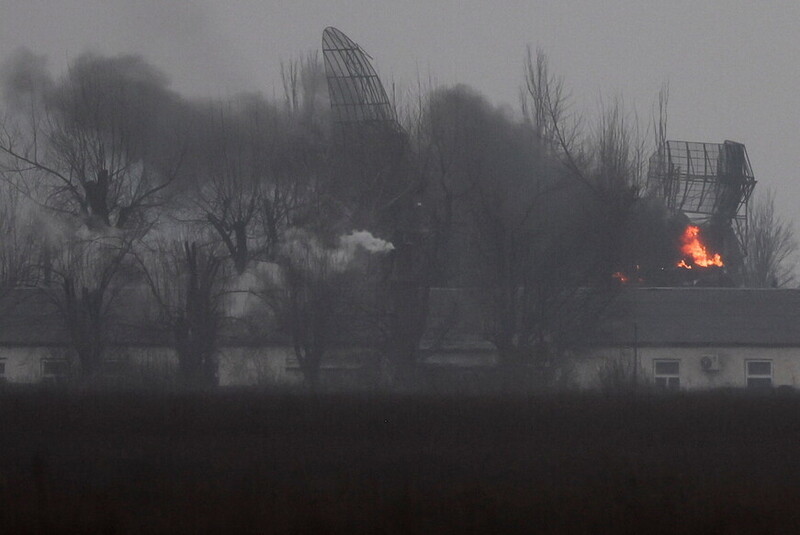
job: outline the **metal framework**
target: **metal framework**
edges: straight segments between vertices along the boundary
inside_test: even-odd
[[[323,31],[322,46],[325,69],[334,121],[340,124],[371,123],[396,124],[396,119],[394,109],[389,100],[382,84],[370,62],[371,57],[341,31],[333,27],[328,27]]]
[[[671,211],[684,213],[695,224],[702,225],[710,222],[720,225],[731,225],[741,245],[745,242],[747,227],[747,214],[749,199],[756,183],[744,144],[726,140],[722,144],[678,141],[666,141],[649,159],[648,184],[657,191]]]

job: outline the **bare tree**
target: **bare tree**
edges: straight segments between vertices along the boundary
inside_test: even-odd
[[[546,147],[559,159],[571,178],[582,185],[593,199],[598,211],[597,216],[606,222],[596,227],[608,231],[601,249],[607,252],[609,268],[613,267],[613,259],[619,252],[613,241],[613,236],[621,236],[635,204],[643,190],[647,152],[645,138],[641,134],[637,115],[627,113],[621,97],[617,97],[608,105],[602,103],[599,118],[594,127],[586,127],[586,122],[582,116],[570,112],[571,103],[562,78],[552,75],[546,54],[541,49],[534,53],[529,46],[525,71],[526,83],[521,99],[524,114]],[[666,93],[663,89],[659,96],[660,114],[656,132],[665,135],[663,131],[666,127]]]
[[[218,337],[224,313],[222,301],[225,290],[225,273],[222,256],[209,246],[200,246],[196,242],[168,243],[162,242],[139,256],[140,264],[144,270],[148,284],[160,310],[159,322],[170,329],[178,361],[180,375],[186,384],[197,386],[215,386],[218,381]]]
[[[583,162],[582,150],[584,146],[581,138],[583,117],[570,109],[572,104],[563,79],[552,73],[546,53],[541,49],[534,51],[528,46],[525,67],[525,86],[520,93],[521,108],[526,121],[533,126],[538,137],[550,153],[560,159],[565,167],[571,170],[578,179],[588,182],[581,171]]]
[[[4,237],[0,241],[0,297],[15,287],[35,285],[39,279],[39,258],[42,252],[38,238],[42,233],[41,225],[37,224],[34,208],[20,192],[8,181],[1,181],[0,186],[0,233]]]
[[[10,99],[29,102],[21,112],[24,116],[18,129],[6,124],[0,137],[0,152],[8,156],[14,172],[36,170],[43,181],[41,204],[53,210],[82,217],[91,227],[112,227],[120,229],[146,224],[146,211],[161,203],[168,188],[177,176],[184,148],[172,130],[180,105],[176,97],[167,90],[165,77],[139,58],[131,56],[105,58],[86,54],[72,63],[66,75],[56,83],[48,82],[43,92],[24,85]]]
[[[212,227],[224,245],[238,273],[243,274],[252,258],[270,258],[274,253],[280,229],[286,225],[288,200],[291,188],[282,181],[278,168],[279,137],[281,128],[277,111],[259,97],[252,97],[229,103],[214,105],[207,111],[197,157],[197,176],[199,185],[194,192],[189,192],[191,211],[198,211],[201,219]]]
[[[425,199],[434,233],[441,233],[437,264],[447,283],[472,287],[482,295],[488,315],[486,334],[498,348],[502,361],[511,364],[551,361],[584,343],[620,286],[610,276],[629,260],[630,229],[642,216],[638,211],[646,151],[635,115],[630,119],[619,98],[603,108],[596,126],[587,132],[580,117],[568,112],[569,104],[563,82],[550,73],[546,58],[540,51],[535,58],[529,50],[526,85],[523,102],[526,119],[521,123],[488,105],[482,98],[464,87],[436,91],[428,100],[421,122],[420,151],[428,179]]]
[[[324,69],[317,51],[309,53],[302,57],[281,62],[281,78],[283,87],[285,108],[288,115],[294,118],[311,130],[320,130],[328,119],[327,112],[329,105]]]
[[[339,237],[355,230],[367,230],[396,244],[389,265],[373,266],[362,271],[362,288],[350,287],[342,298],[359,295],[364,287],[382,296],[382,306],[374,309],[372,318],[382,318],[373,326],[384,331],[384,342],[380,344],[392,363],[403,367],[415,359],[420,338],[424,329],[428,277],[424,274],[427,264],[421,253],[423,231],[421,217],[422,177],[412,158],[408,136],[394,122],[327,124],[327,116],[321,116],[322,121],[309,120],[308,108],[315,102],[307,95],[319,95],[317,89],[324,80],[321,70],[309,69],[310,64],[319,66],[315,57],[301,64],[295,63],[285,67],[283,72],[290,118],[290,137],[293,156],[285,169],[301,187],[291,225],[303,228],[329,247],[333,247]],[[347,305],[348,309],[363,307],[364,300],[360,296],[358,307]],[[383,318],[392,318],[387,326]]]
[[[367,232],[354,233],[341,238],[336,245],[327,245],[312,233],[303,229],[294,228],[288,231],[283,242],[279,259],[280,272],[266,281],[262,295],[274,310],[292,342],[294,353],[307,384],[312,391],[318,388],[320,380],[320,367],[333,349],[344,347],[362,347],[373,348],[388,341],[388,324],[379,303],[380,281],[374,278],[375,272],[370,269],[369,254],[391,251],[391,244],[373,237]]]
[[[450,244],[439,261],[449,264],[449,282],[475,288],[481,295],[487,312],[486,335],[497,347],[503,362],[512,365],[547,360],[569,345],[568,339],[577,340],[577,326],[582,322],[566,320],[569,314],[576,318],[579,310],[587,310],[581,289],[591,271],[590,250],[584,238],[587,222],[582,216],[586,200],[578,181],[572,180],[530,123],[520,123],[494,108],[473,92],[463,87],[439,91],[430,101],[427,119],[434,173],[429,188],[428,206],[443,213],[439,232],[453,232],[444,240]]]
[[[73,355],[76,359],[77,369],[82,377],[91,377],[101,371],[113,323],[112,312],[119,285],[119,277],[134,241],[124,234],[110,235],[83,233],[73,237],[60,248],[53,264],[54,285],[41,288],[55,305],[68,334]]]
[[[256,95],[247,95],[228,102],[215,104],[202,111],[199,122],[204,125],[197,152],[196,174],[201,187],[190,196],[203,221],[211,225],[227,249],[238,273],[242,274],[251,260],[274,260],[281,235],[290,226],[316,225],[320,230],[337,218],[332,214],[335,201],[323,192],[331,193],[326,180],[330,166],[330,147],[325,133],[327,116],[323,109],[324,74],[317,55],[311,54],[304,58],[283,63],[281,68],[286,102],[282,110]]]
[[[794,258],[798,246],[792,225],[776,213],[774,202],[774,193],[767,189],[758,197],[748,213],[748,231],[746,243],[747,255],[744,260],[745,284],[749,287],[790,287],[796,280]]]

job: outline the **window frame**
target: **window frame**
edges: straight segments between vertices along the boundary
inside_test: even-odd
[[[56,382],[56,383],[64,381],[69,377],[69,372],[70,364],[68,359],[64,358],[56,358],[48,357],[46,358],[42,358],[40,362],[41,368],[41,380],[44,382]],[[64,373],[59,374],[55,373],[46,373],[46,366],[50,363],[63,363],[64,368]]]
[[[681,387],[681,360],[674,358],[660,358],[658,359],[653,359],[653,380],[655,385],[666,390],[679,390]],[[676,364],[677,366],[677,371],[673,373],[658,373],[658,365],[663,363]]]
[[[774,365],[772,359],[746,359],[744,372],[745,374],[745,386],[748,388],[770,388],[774,386]],[[750,372],[750,363],[765,363],[769,364],[769,374],[758,374]],[[763,382],[766,379],[770,380],[768,384]],[[751,383],[751,378],[755,382]]]

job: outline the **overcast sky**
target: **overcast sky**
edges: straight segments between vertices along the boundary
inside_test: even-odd
[[[459,82],[473,86],[493,102],[517,107],[526,45],[542,47],[551,58],[551,67],[564,77],[580,109],[595,110],[599,101],[619,94],[643,117],[648,117],[660,85],[666,81],[670,88],[670,139],[719,142],[728,139],[745,142],[760,187],[773,187],[783,214],[794,219],[800,191],[796,168],[800,145],[800,1],[755,2],[751,0],[603,0],[506,1],[452,0],[405,0],[381,1],[293,0],[0,0],[0,55],[6,56],[22,45],[48,57],[52,71],[62,71],[67,62],[87,50],[106,54],[139,53],[171,76],[174,89],[186,95],[220,97],[243,90],[280,94],[279,63],[320,47],[321,31],[328,25],[337,26],[372,56],[387,89],[394,83],[399,89],[415,86],[418,76],[445,84]]]

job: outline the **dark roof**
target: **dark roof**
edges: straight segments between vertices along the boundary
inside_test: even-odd
[[[640,288],[627,290],[621,293],[607,312],[602,341],[618,345],[744,345],[767,346],[800,346],[800,289],[692,288]]]
[[[66,334],[57,314],[55,306],[46,293],[37,289],[26,288],[11,290],[0,298],[0,345],[33,345],[35,340],[37,345],[56,345],[62,343],[66,338]]]
[[[56,297],[60,297],[60,290],[56,288],[50,290],[39,288],[18,288],[5,293],[0,299],[0,345],[39,346],[63,345],[69,342],[69,336],[58,308]],[[156,322],[147,294],[137,289],[121,289],[114,298],[115,305],[109,309],[108,325],[111,343],[152,345],[164,343],[166,333],[162,325]]]
[[[61,297],[59,289],[17,288],[0,296],[0,345],[11,346],[62,346],[69,343],[69,335],[64,326],[64,321],[56,305],[57,299]],[[169,326],[160,320],[158,305],[148,289],[131,287],[116,290],[107,320],[109,344],[120,345],[162,346],[173,344],[173,335]],[[247,318],[224,318],[218,342],[223,345],[250,345],[279,342],[273,319],[265,316],[260,308]]]
[[[733,346],[740,345],[763,346],[800,346],[800,289],[757,289],[690,287],[672,287],[668,288],[632,288],[623,290],[605,311],[596,340],[597,345],[679,345]],[[423,349],[456,350],[476,350],[491,347],[486,340],[484,318],[485,304],[474,289],[431,289],[430,312],[427,330],[422,342]]]
[[[606,312],[598,343],[616,345],[717,345],[800,346],[800,289],[749,289],[683,287],[679,288],[635,288],[622,291]],[[492,347],[486,340],[483,310],[487,305],[478,292],[461,289],[431,289],[428,324],[422,348],[486,350]],[[39,289],[18,289],[0,297],[0,345],[63,345],[69,340],[51,296]],[[171,343],[171,333],[157,322],[153,301],[139,289],[124,289],[118,296],[111,323],[111,343],[138,345],[162,345]],[[256,322],[235,321],[226,323],[221,334],[221,344],[251,345],[278,341],[274,328],[267,319],[258,317]]]
[[[487,306],[485,300],[478,291],[472,289],[456,288],[432,288],[430,292],[428,316],[426,330],[421,341],[422,350],[453,351],[470,351],[491,350],[494,346],[488,341],[485,333],[487,332],[486,319],[483,313]]]

